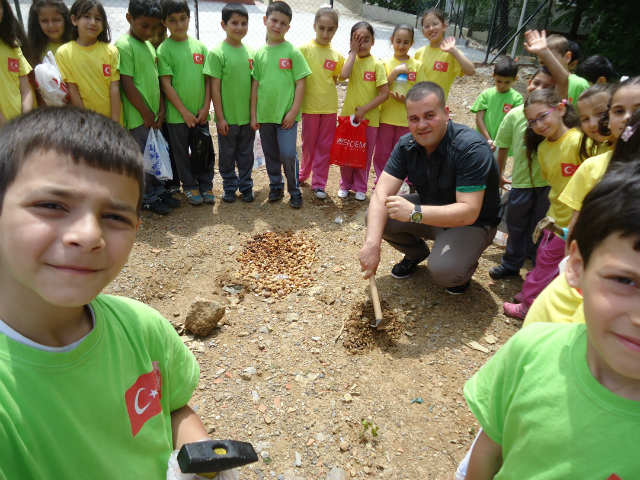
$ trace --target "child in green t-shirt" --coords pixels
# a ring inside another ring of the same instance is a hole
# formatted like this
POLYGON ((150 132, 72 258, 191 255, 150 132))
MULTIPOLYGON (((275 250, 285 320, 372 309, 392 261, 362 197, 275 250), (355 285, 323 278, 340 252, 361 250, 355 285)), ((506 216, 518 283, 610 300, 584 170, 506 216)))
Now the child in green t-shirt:
MULTIPOLYGON (((149 40, 161 21, 161 8, 158 0, 131 0, 126 17, 131 29, 116 41, 115 45, 120 52, 119 68, 121 76, 120 82, 124 124, 140 147, 142 154, 144 152, 150 129, 160 129, 164 121, 166 109, 158 78, 156 52, 149 40)), ((180 206, 180 201, 167 194, 164 180, 159 180, 153 175, 145 173, 145 188, 143 202, 143 208, 160 215, 168 214, 172 209, 180 206)))
POLYGON ((211 204, 215 203, 215 197, 212 191, 214 171, 212 166, 210 172, 198 173, 193 170, 189 152, 190 140, 190 130, 199 125, 208 125, 209 112, 211 102, 210 81, 204 70, 208 51, 203 43, 188 35, 190 12, 187 0, 165 0, 162 5, 163 22, 170 32, 171 36, 162 42, 157 51, 158 67, 162 89, 166 98, 167 112, 166 117, 171 145, 183 190, 188 201, 195 205, 206 203, 211 204))
POLYGON ((205 75, 211 76, 211 90, 214 107, 219 149, 219 171, 223 180, 224 202, 233 203, 236 198, 236 191, 240 191, 244 202, 254 201, 252 173, 254 159, 253 152, 255 133, 250 124, 250 100, 254 49, 241 43, 248 29, 248 12, 244 6, 236 3, 229 3, 223 7, 221 25, 228 36, 209 52, 205 68, 205 75))
POLYGON ((201 421, 188 404, 199 379, 199 364, 169 323, 158 312, 132 299, 100 294, 121 272, 133 247, 139 226, 143 188, 143 167, 138 145, 119 125, 101 114, 76 107, 47 107, 25 114, 0 130, 0 236, 0 433, 0 479, 63 479, 166 478, 170 455, 183 444, 209 438, 201 421))
POLYGON ((476 113, 476 129, 484 136, 491 147, 492 151, 495 151, 494 140, 503 119, 508 112, 515 107, 523 104, 523 100, 522 95, 513 89, 512 85, 518 78, 518 63, 513 59, 509 57, 503 57, 497 63, 494 69, 493 77, 495 82, 495 87, 490 88, 483 91, 476 100, 471 109, 471 113, 476 113))
POLYGON ((259 130, 265 157, 266 166, 270 181, 269 201, 273 202, 278 201, 283 197, 284 183, 282 175, 283 168, 287 183, 287 188, 291 198, 289 204, 295 208, 301 208, 303 203, 298 179, 299 165, 296 149, 297 128, 300 117, 300 110, 305 91, 305 78, 312 73, 304 57, 299 50, 284 38, 290 27, 292 11, 289 5, 282 1, 275 1, 268 6, 264 20, 267 32, 267 44, 256 51, 253 64, 251 95, 251 129, 259 130))
POLYGON ((534 323, 512 337, 465 385, 464 392, 468 404, 482 429, 469 455, 466 480, 553 478, 591 480, 636 479, 640 470, 638 447, 640 419, 640 156, 632 162, 613 170, 587 196, 570 239, 570 253, 565 272, 568 284, 583 294, 585 324, 534 323))

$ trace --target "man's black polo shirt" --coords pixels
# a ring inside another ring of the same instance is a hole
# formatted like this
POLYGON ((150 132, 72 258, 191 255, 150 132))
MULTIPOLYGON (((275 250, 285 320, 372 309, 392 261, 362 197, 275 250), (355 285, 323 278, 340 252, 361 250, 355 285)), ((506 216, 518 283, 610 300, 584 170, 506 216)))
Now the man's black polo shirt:
POLYGON ((404 180, 407 176, 418 192, 423 205, 447 205, 456 203, 456 191, 465 192, 485 190, 482 206, 477 220, 471 225, 495 227, 501 222, 502 208, 499 190, 499 169, 490 147, 482 135, 469 127, 449 121, 445 135, 434 152, 428 157, 424 148, 416 142, 411 133, 402 136, 389 158, 384 171, 396 178, 404 180))

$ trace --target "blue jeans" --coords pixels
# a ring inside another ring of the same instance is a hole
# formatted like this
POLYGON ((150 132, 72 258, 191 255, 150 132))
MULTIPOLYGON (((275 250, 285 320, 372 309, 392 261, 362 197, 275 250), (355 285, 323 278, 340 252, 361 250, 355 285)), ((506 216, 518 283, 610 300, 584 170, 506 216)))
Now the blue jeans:
POLYGON ((280 124, 272 123, 260 123, 260 135, 265 158, 266 169, 270 180, 270 189, 284 189, 284 180, 282 174, 282 168, 287 181, 287 189, 291 197, 301 196, 298 179, 299 169, 299 164, 296 151, 297 131, 298 122, 294 122, 293 126, 289 129, 282 129, 280 124))
POLYGON ((218 162, 219 172, 223 180, 223 188, 224 192, 235 193, 238 189, 240 192, 251 191, 253 187, 252 172, 254 160, 253 150, 255 138, 255 133, 248 123, 244 125, 229 125, 229 130, 227 135, 222 135, 218 134, 219 158, 218 162), (236 175, 236 166, 238 171, 236 175))

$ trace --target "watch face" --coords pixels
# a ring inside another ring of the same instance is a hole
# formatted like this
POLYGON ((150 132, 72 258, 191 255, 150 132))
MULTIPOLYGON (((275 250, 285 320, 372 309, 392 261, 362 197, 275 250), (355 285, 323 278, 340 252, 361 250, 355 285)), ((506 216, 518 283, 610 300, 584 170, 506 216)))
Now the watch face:
POLYGON ((421 212, 413 212, 411 216, 411 218, 412 222, 416 223, 420 223, 422 220, 423 216, 421 212))

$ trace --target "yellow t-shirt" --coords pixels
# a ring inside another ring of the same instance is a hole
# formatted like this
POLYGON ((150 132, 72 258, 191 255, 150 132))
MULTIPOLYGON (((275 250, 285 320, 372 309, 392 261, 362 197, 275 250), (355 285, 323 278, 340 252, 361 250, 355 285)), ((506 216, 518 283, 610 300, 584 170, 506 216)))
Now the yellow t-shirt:
MULTIPOLYGON (((378 87, 387 84, 387 80, 385 68, 382 61, 371 55, 364 58, 356 57, 352 71, 349 80, 345 100, 341 114, 343 116, 349 116, 355 113, 356 107, 364 106, 372 101, 378 94, 378 87)), ((364 118, 369 120, 368 126, 373 127, 379 127, 379 108, 374 108, 366 114, 364 118)))
POLYGON ((523 325, 523 327, 533 323, 543 322, 554 323, 584 323, 584 318, 581 322, 574 318, 575 313, 582 304, 583 300, 576 290, 569 286, 564 273, 562 273, 546 287, 534 301, 526 315, 523 325))
MULTIPOLYGON (((387 76, 399 65, 403 63, 406 64, 409 71, 405 95, 417 82, 426 81, 426 75, 422 63, 414 58, 410 58, 406 61, 397 60, 395 56, 384 60, 384 64, 387 76)), ((390 97, 380 107, 380 123, 407 127, 408 123, 405 105, 390 97)), ((394 87, 390 84, 390 90, 394 87)))
POLYGON ((559 198, 560 201, 574 210, 580 211, 585 197, 601 179, 605 172, 608 166, 613 153, 611 150, 606 153, 587 159, 577 170, 563 191, 559 198))
POLYGON ((572 209, 559 200, 560 195, 581 163, 579 152, 582 133, 574 128, 568 131, 559 139, 553 142, 546 139, 541 142, 538 148, 538 156, 542 177, 550 183, 549 199, 550 205, 548 215, 554 218, 556 225, 563 227, 568 227, 572 216, 572 209))
POLYGON ((43 62, 42 61, 49 51, 51 51, 54 56, 54 58, 56 54, 58 49, 64 44, 60 44, 48 43, 44 49, 41 53, 40 58, 40 62, 43 62))
POLYGON ((119 59, 119 52, 115 46, 99 41, 89 47, 83 47, 73 41, 60 46, 55 57, 64 82, 76 84, 85 108, 111 118, 110 85, 112 81, 120 81, 120 74, 118 69, 119 59))
POLYGON ((325 46, 317 44, 313 39, 298 48, 306 60, 312 73, 306 77, 306 83, 305 94, 301 109, 302 113, 313 114, 327 114, 338 113, 338 98, 335 79, 339 76, 345 61, 343 55, 330 45, 325 46))
POLYGON ((7 121, 22 114, 22 101, 19 77, 24 76, 30 73, 32 69, 30 65, 24 57, 20 47, 12 48, 4 41, 0 40, 0 93, 0 111, 7 121))
POLYGON ((424 67, 427 80, 434 82, 443 88, 445 96, 445 100, 447 100, 451 86, 456 77, 463 77, 464 75, 462 68, 458 61, 450 53, 444 52, 439 48, 432 48, 429 44, 416 51, 414 58, 420 61, 424 67))

